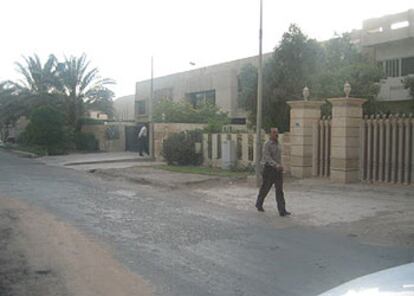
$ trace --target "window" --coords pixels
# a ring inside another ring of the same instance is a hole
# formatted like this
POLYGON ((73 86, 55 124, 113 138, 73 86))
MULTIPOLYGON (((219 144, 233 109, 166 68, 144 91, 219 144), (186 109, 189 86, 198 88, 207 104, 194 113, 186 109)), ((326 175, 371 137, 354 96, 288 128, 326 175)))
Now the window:
POLYGON ((207 90, 209 91, 195 92, 191 93, 187 93, 186 96, 187 101, 191 103, 194 108, 198 108, 204 104, 208 104, 215 105, 215 90, 207 90))
POLYGON ((387 77, 399 77, 400 75, 399 59, 394 59, 390 60, 386 60, 385 63, 385 73, 387 77))
POLYGON ((231 124, 246 124, 246 118, 231 118, 231 124))
POLYGON ((141 115, 146 114, 146 103, 143 99, 142 101, 136 101, 136 114, 141 115))
POLYGON ((403 58, 402 61, 401 70, 401 74, 402 76, 406 76, 410 74, 414 74, 414 57, 410 57, 406 58, 403 58))
POLYGON ((370 34, 378 33, 383 32, 383 27, 376 27, 378 28, 374 28, 367 30, 367 33, 370 34))
POLYGON ((401 22, 395 23, 391 25, 391 29, 394 30, 400 29, 402 28, 409 27, 409 22, 407 21, 403 21, 401 22))

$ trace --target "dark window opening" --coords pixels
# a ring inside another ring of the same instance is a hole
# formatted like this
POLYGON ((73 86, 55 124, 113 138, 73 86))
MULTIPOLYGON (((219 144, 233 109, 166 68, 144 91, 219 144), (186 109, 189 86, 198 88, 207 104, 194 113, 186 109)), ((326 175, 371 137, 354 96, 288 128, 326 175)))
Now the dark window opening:
POLYGON ((138 115, 142 115, 146 114, 146 102, 144 101, 136 101, 136 112, 138 115))
POLYGON ((215 94, 215 90, 208 90, 210 91, 195 92, 191 93, 187 93, 186 96, 187 101, 194 107, 192 108, 198 108, 205 104, 214 105, 215 105, 215 98, 216 100, 215 94))
POLYGON ((246 124, 246 118, 231 118, 231 124, 246 124))
POLYGON ((385 61, 385 73, 387 77, 399 77, 400 75, 399 63, 399 59, 391 59, 393 60, 389 60, 385 61))
POLYGON ((414 57, 407 57, 409 58, 404 58, 402 59, 401 72, 402 76, 406 76, 410 74, 414 74, 414 57))

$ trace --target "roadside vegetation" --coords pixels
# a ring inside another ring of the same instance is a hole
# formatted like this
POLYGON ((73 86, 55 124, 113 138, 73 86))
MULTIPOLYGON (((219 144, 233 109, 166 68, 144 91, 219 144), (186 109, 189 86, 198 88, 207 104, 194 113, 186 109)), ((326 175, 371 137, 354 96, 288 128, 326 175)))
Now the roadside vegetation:
MULTIPOLYGON (((378 110, 379 106, 375 100, 379 87, 379 82, 384 76, 382 69, 373 61, 359 51, 352 43, 347 33, 324 42, 319 42, 306 36, 297 25, 291 25, 275 49, 271 58, 265 62, 263 69, 263 127, 267 129, 277 125, 282 132, 289 130, 289 107, 286 102, 293 100, 303 100, 302 90, 306 85, 310 91, 310 100, 317 100, 344 96, 343 90, 345 81, 349 81, 352 87, 351 96, 369 99, 364 109, 367 114, 378 110)), ((252 65, 245 65, 240 74, 240 82, 239 103, 249 114, 250 123, 254 126, 256 121, 257 91, 257 68, 252 65)), ((323 111, 324 115, 329 115, 331 110, 328 104, 323 111)))
MULTIPOLYGON (((323 42, 319 42, 306 36, 299 27, 293 24, 289 28, 275 48, 271 58, 265 62, 263 72, 263 128, 267 129, 277 125, 282 132, 289 130, 290 114, 287 101, 294 100, 303 100, 303 89, 306 85, 310 90, 310 100, 322 100, 328 98, 344 96, 344 84, 347 80, 352 86, 351 96, 368 99, 363 109, 365 114, 370 114, 378 112, 405 112, 410 109, 414 111, 414 82, 412 78, 406 80, 405 84, 406 88, 410 88, 413 98, 413 102, 399 102, 387 103, 376 101, 380 81, 385 77, 382 68, 373 60, 359 51, 351 41, 349 34, 344 34, 323 42)), ((155 108, 155 114, 154 118, 158 121, 173 122, 214 122, 215 126, 208 128, 209 132, 220 132, 225 124, 224 114, 218 114, 214 109, 209 109, 209 117, 201 116, 203 106, 198 106, 195 110, 190 104, 161 101, 155 108)), ((239 93, 238 104, 248 112, 249 124, 253 128, 256 124, 257 90, 257 68, 251 64, 247 64, 242 68, 239 78, 239 93)), ((197 165, 188 160, 194 155, 195 141, 188 141, 186 134, 179 134, 170 136, 164 144, 164 156, 169 165, 197 165)), ((322 113, 326 116, 331 115, 331 107, 328 102, 323 108, 322 113)), ((202 163, 202 159, 197 159, 197 163, 202 163)))
POLYGON ((414 112, 414 75, 410 75, 404 79, 404 87, 409 90, 409 91, 411 98, 409 109, 411 109, 412 112, 414 112))
POLYGON ((231 123, 227 113, 222 111, 216 106, 210 103, 202 103, 198 106, 194 106, 184 100, 177 102, 169 100, 160 100, 154 107, 154 122, 181 123, 201 123, 206 124, 205 132, 220 132, 225 125, 231 123))
POLYGON ((0 83, 0 130, 2 139, 7 139, 8 126, 13 126, 21 116, 28 118, 30 122, 24 133, 11 141, 23 147, 37 147, 45 150, 47 154, 61 154, 74 149, 89 150, 93 147, 96 140, 80 135, 81 121, 89 110, 95 110, 102 111, 112 118, 113 112, 112 101, 114 94, 108 87, 116 82, 111 79, 101 77, 98 69, 91 67, 86 55, 65 57, 63 61, 58 60, 54 55, 50 55, 44 64, 38 56, 24 57, 22 62, 16 62, 17 70, 22 78, 17 81, 4 81, 0 83))

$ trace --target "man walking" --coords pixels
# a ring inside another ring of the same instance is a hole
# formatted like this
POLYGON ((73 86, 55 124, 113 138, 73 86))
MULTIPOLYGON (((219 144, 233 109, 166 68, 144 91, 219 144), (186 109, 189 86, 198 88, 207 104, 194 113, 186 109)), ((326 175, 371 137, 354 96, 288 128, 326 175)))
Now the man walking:
POLYGON ((142 156, 144 151, 146 154, 150 154, 148 152, 147 133, 147 129, 145 125, 143 125, 139 131, 138 138, 138 145, 139 155, 142 156))
POLYGON ((287 216, 292 214, 286 210, 283 188, 283 168, 281 164, 281 146, 278 141, 278 128, 271 128, 270 133, 270 138, 265 144, 263 148, 262 161, 263 166, 264 164, 263 177, 263 182, 259 191, 256 203, 256 207, 259 212, 264 212, 263 206, 264 200, 267 195, 273 184, 275 185, 276 193, 276 199, 278 211, 280 216, 287 216))

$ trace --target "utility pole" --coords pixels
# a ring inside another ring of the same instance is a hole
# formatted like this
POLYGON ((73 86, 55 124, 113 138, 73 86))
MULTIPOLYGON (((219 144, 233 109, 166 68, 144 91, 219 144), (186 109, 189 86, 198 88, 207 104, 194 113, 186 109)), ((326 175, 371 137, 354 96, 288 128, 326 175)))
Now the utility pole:
POLYGON ((260 186, 261 177, 260 174, 261 147, 261 135, 262 113, 262 73, 263 75, 262 66, 262 44, 263 32, 262 28, 263 10, 263 0, 260 0, 260 18, 259 41, 259 57, 258 78, 258 82, 257 105, 256 128, 256 147, 255 156, 256 160, 255 164, 256 174, 256 186, 260 186))
POLYGON ((150 93, 150 97, 148 107, 148 114, 149 144, 149 153, 150 159, 154 159, 155 158, 154 153, 154 133, 153 114, 153 110, 154 90, 154 69, 153 56, 151 56, 151 72, 150 93))

